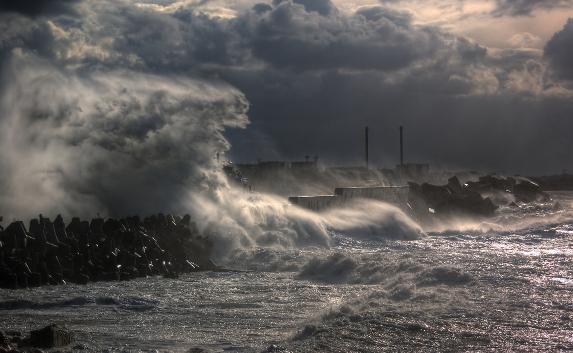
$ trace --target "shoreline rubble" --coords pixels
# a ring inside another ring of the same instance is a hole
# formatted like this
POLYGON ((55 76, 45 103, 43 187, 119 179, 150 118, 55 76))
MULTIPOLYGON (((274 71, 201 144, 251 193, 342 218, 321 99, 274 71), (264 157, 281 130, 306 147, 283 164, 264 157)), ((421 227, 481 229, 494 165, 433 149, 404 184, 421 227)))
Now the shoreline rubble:
POLYGON ((4 230, 0 224, 0 287, 13 289, 70 283, 85 284, 94 281, 128 280, 133 278, 158 275, 174 279, 181 273, 218 269, 210 259, 213 246, 211 240, 201 235, 189 215, 182 217, 159 214, 141 220, 138 216, 119 219, 111 219, 95 218, 90 222, 74 217, 67 226, 59 215, 53 221, 40 215, 38 219, 31 219, 28 230, 22 221, 13 221, 4 230))

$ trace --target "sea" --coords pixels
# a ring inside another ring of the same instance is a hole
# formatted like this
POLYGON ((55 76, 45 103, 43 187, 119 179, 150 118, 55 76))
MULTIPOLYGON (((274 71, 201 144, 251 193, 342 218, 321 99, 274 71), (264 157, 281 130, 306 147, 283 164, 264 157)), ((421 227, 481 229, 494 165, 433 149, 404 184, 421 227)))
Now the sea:
POLYGON ((58 351, 105 352, 524 352, 557 352, 573 350, 573 192, 551 193, 557 202, 533 204, 502 208, 494 219, 471 226, 452 226, 437 230, 424 230, 425 235, 416 240, 397 240, 393 237, 329 230, 330 246, 302 246, 286 248, 254 247, 233 253, 225 263, 224 271, 190 273, 175 279, 153 277, 121 282, 100 282, 83 285, 72 284, 17 290, 0 289, 0 329, 26 332, 54 323, 65 325, 74 333, 75 343, 58 351))

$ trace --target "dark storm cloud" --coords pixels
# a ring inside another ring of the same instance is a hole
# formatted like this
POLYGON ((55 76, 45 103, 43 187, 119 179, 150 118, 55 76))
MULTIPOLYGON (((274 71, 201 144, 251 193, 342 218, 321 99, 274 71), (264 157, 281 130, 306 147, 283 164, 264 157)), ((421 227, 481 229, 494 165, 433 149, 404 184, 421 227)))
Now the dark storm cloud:
POLYGON ((544 51, 545 55, 550 61, 559 76, 573 81, 573 19, 569 19, 564 28, 553 36, 547 44, 544 51))
MULTIPOLYGON (((143 163, 141 170, 150 172, 128 187, 130 198, 137 200, 141 185, 154 185, 150 195, 164 203, 188 185, 176 179, 200 180, 201 171, 212 167, 214 152, 228 148, 220 134, 225 126, 245 126, 246 121, 232 118, 241 113, 246 105, 234 106, 234 100, 244 103, 239 92, 222 87, 223 103, 187 98, 184 93, 190 86, 194 96, 200 93, 202 84, 180 82, 168 85, 175 78, 202 77, 205 82, 227 81, 244 93, 251 105, 249 114, 252 124, 246 131, 228 131, 237 161, 273 158, 298 158, 316 154, 332 164, 352 163, 362 159, 362 126, 371 126, 371 157, 376 165, 391 166, 397 162, 397 126, 406 126, 407 160, 440 165, 534 173, 573 168, 566 152, 572 148, 571 99, 551 95, 553 83, 548 81, 542 60, 528 51, 516 50, 494 54, 469 40, 431 26, 415 25, 409 14, 381 7, 370 7, 349 15, 337 10, 331 2, 289 1, 258 5, 232 19, 211 18, 186 7, 171 13, 160 13, 122 1, 86 1, 79 18, 50 15, 33 18, 15 13, 1 14, 14 23, 0 33, 0 44, 7 57, 31 64, 9 66, 20 70, 17 95, 49 112, 30 123, 33 128, 19 139, 27 154, 32 152, 29 141, 42 141, 41 126, 47 126, 49 132, 74 137, 63 141, 84 147, 82 153, 70 153, 71 162, 53 164, 65 176, 56 180, 83 196, 86 188, 108 195, 97 202, 111 210, 127 209, 130 200, 121 197, 119 190, 129 184, 130 171, 112 166, 118 160, 129 168, 143 163), (57 71, 55 85, 76 88, 41 97, 25 88, 57 71), (106 178, 90 178, 74 173, 74 164, 79 158, 82 168, 105 171, 106 178), (81 106, 83 113, 39 103, 44 101, 64 101, 63 107, 81 106), (161 161, 179 146, 187 146, 173 160, 161 161), (101 109, 105 124, 96 124, 94 109, 101 109), (167 186, 162 184, 163 168, 170 168, 167 186), (192 116, 190 127, 178 121, 188 113, 192 116), (118 182, 113 185, 100 184, 111 177, 118 182), (146 137, 159 135, 161 140, 148 141, 146 137), (112 163, 103 163, 111 151, 112 163), (82 160, 83 152, 95 157, 82 160), (144 163, 147 154, 155 157, 144 163)), ((31 170, 21 167, 11 180, 35 174, 31 170)), ((45 149, 31 143, 40 150, 62 155, 58 145, 45 149)), ((150 203, 136 202, 143 208, 151 208, 150 203)))
POLYGON ((52 14, 63 13, 72 11, 72 6, 81 0, 0 0, 0 11, 15 12, 31 16, 35 16, 43 14, 52 14))
MULTIPOLYGON (((325 16, 329 15, 337 11, 335 6, 331 0, 293 0, 293 3, 302 5, 306 11, 311 12, 315 12, 325 16)), ((275 6, 280 4, 289 2, 289 0, 273 0, 273 3, 275 6)))
MULTIPOLYGON (((370 126, 371 160, 374 165, 392 166, 398 162, 398 125, 406 126, 406 160, 410 162, 429 162, 434 167, 445 166, 511 172, 532 173, 550 171, 558 172, 572 162, 568 151, 572 148, 573 124, 568 116, 573 108, 571 101, 555 98, 543 100, 526 99, 514 94, 458 95, 462 92, 471 92, 475 87, 475 82, 447 73, 419 73, 398 84, 387 83, 380 74, 370 73, 353 74, 338 72, 331 72, 322 76, 269 74, 252 82, 243 82, 243 89, 252 104, 253 127, 262 129, 272 137, 274 152, 251 148, 242 156, 253 160, 258 157, 271 158, 273 153, 290 158, 318 154, 323 161, 336 164, 362 164, 362 127, 370 126)), ((235 138, 236 143, 244 143, 253 131, 248 129, 235 138)))
POLYGON ((502 15, 519 16, 528 15, 537 9, 549 9, 563 7, 573 7, 573 1, 569 0, 496 0, 497 4, 494 14, 502 16, 502 15))
POLYGON ((397 161, 396 126, 405 125, 408 132, 407 156, 410 161, 427 162, 437 165, 479 168, 509 172, 536 173, 560 171, 563 166, 571 166, 571 160, 565 151, 573 146, 571 133, 573 124, 567 117, 573 106, 566 92, 561 96, 559 86, 549 80, 539 54, 532 51, 512 49, 489 55, 486 49, 468 40, 428 27, 413 26, 409 15, 379 7, 368 8, 352 15, 319 15, 290 3, 283 3, 275 7, 242 19, 249 31, 241 32, 252 53, 271 67, 248 70, 223 70, 223 77, 244 91, 252 104, 250 115, 253 123, 250 129, 232 134, 235 155, 246 161, 258 158, 296 158, 317 154, 330 163, 351 163, 362 160, 361 128, 365 125, 372 127, 372 159, 380 165, 390 166, 397 161), (547 124, 546 114, 551 114, 551 124, 547 124))
POLYGON ((125 65, 157 73, 183 73, 223 79, 243 91, 251 103, 251 127, 245 131, 229 132, 234 146, 232 153, 240 161, 270 158, 296 158, 317 154, 331 163, 350 163, 361 159, 361 128, 368 124, 375 135, 372 141, 374 163, 389 166, 396 162, 396 129, 400 124, 408 127, 408 160, 454 166, 534 173, 559 170, 571 160, 563 152, 562 146, 571 146, 569 119, 565 118, 572 107, 566 98, 542 98, 552 88, 539 57, 525 50, 509 50, 490 56, 486 49, 468 40, 432 27, 414 25, 409 14, 381 7, 370 7, 353 14, 345 14, 338 11, 321 11, 292 1, 283 1, 274 5, 259 5, 235 19, 222 21, 184 10, 168 15, 127 7, 120 11, 97 10, 98 21, 108 24, 83 35, 92 39, 113 37, 114 41, 102 47, 111 53, 101 61, 106 65, 125 65), (548 111, 552 114, 552 127, 543 123, 548 111), (527 143, 534 139, 539 152, 527 143), (556 158, 544 158, 548 152, 556 158))
POLYGON ((49 53, 54 43, 52 34, 47 24, 36 22, 24 16, 15 16, 4 13, 0 13, 0 53, 5 52, 18 47, 32 48, 36 51, 44 55, 49 53))
MULTIPOLYGON (((254 56, 274 66, 299 70, 357 69, 394 70, 406 67, 417 61, 433 58, 450 49, 449 40, 456 43, 457 39, 434 28, 417 28, 413 26, 409 15, 405 13, 383 8, 369 8, 352 15, 341 14, 336 11, 319 13, 298 4, 282 0, 274 9, 262 12, 257 11, 238 20, 243 40, 247 43, 254 56)), ((467 45, 468 49, 477 53, 484 51, 475 45, 467 45)))

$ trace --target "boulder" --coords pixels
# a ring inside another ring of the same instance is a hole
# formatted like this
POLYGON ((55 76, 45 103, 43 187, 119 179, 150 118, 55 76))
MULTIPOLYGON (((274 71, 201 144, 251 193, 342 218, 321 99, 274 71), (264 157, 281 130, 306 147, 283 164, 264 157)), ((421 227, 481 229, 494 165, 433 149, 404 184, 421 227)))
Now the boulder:
POLYGON ((513 192, 517 200, 523 202, 547 202, 550 198, 548 194, 542 191, 538 184, 528 181, 524 180, 514 186, 513 192))
POLYGON ((4 332, 0 330, 0 346, 6 345, 10 343, 10 339, 9 338, 4 332))
POLYGON ((457 176, 454 176, 449 179, 448 178, 447 188, 454 194, 460 194, 463 192, 463 188, 457 176))
POLYGON ((429 216, 429 208, 433 209, 431 213, 437 216, 454 216, 458 215, 482 217, 487 217, 492 216, 497 208, 489 198, 483 198, 478 192, 467 189, 462 186, 457 177, 453 177, 448 180, 448 184, 444 186, 438 186, 426 183, 420 185, 413 183, 409 183, 410 188, 409 197, 409 205, 417 217, 422 219, 429 216))
POLYGON ((443 186, 438 186, 426 183, 421 185, 421 193, 426 202, 430 207, 434 208, 439 205, 446 201, 450 198, 452 194, 447 187, 443 186))
POLYGON ((436 207, 436 211, 438 214, 459 215, 468 215, 489 217, 494 215, 494 213, 497 208, 489 198, 483 198, 477 193, 467 193, 453 196, 436 207))
POLYGON ((31 331, 30 341, 30 345, 34 347, 48 348, 61 347, 66 346, 72 343, 73 338, 73 334, 68 329, 64 327, 59 325, 53 324, 39 330, 31 331))

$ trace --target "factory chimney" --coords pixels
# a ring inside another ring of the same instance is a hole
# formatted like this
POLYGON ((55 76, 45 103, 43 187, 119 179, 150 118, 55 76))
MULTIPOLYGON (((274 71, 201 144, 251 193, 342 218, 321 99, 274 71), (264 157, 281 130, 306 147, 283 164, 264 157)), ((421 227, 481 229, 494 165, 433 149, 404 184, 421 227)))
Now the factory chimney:
POLYGON ((404 163, 404 159, 403 142, 403 126, 400 126, 399 131, 400 129, 400 166, 403 167, 404 163))
POLYGON ((369 167, 369 129, 367 125, 365 128, 365 163, 367 170, 369 167))

